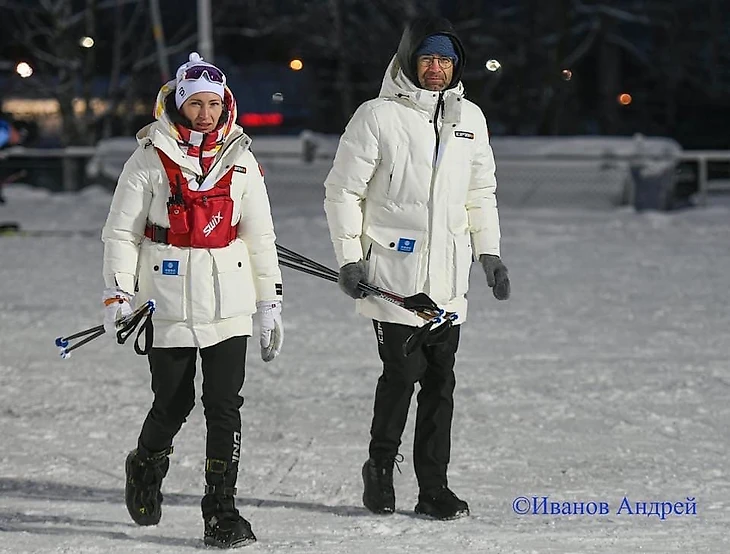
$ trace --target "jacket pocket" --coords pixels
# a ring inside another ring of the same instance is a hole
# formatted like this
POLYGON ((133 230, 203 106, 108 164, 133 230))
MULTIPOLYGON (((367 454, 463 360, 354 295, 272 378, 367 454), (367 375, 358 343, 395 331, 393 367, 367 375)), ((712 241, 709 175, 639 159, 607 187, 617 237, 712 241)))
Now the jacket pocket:
POLYGON ((377 226, 366 229, 363 235, 364 247, 368 253, 366 260, 368 272, 368 279, 370 283, 405 296, 415 294, 421 265, 423 232, 377 226))
POLYGON ((149 246, 143 246, 140 252, 138 279, 138 290, 137 297, 143 300, 154 299, 156 304, 154 317, 162 320, 181 321, 185 320, 185 285, 187 269, 187 253, 173 246, 149 243, 149 246))
POLYGON ((457 298, 465 295, 468 290, 470 270, 473 259, 470 234, 468 232, 464 234, 457 234, 453 235, 454 254, 454 274, 453 278, 454 286, 454 297, 457 298))
POLYGON ((401 186, 404 180, 404 174, 407 166, 408 148, 402 144, 396 146, 389 172, 389 180, 386 195, 386 199, 394 200, 400 197, 401 186))
POLYGON ((252 314, 256 309, 256 296, 248 250, 244 242, 236 241, 227 247, 210 249, 214 262, 213 268, 216 303, 216 316, 223 319, 252 314))

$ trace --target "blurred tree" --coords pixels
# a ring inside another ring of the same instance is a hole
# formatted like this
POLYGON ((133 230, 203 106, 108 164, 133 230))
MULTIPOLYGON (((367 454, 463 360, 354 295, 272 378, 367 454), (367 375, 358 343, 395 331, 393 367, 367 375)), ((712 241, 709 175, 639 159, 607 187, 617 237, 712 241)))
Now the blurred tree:
MULTIPOLYGON (((144 0, 40 0, 32 2, 2 2, 4 31, 12 33, 13 40, 21 44, 35 70, 32 78, 24 84, 34 97, 42 96, 57 99, 62 124, 60 141, 62 145, 94 144, 101 134, 112 134, 112 118, 120 119, 126 128, 135 115, 135 107, 140 90, 147 88, 156 91, 160 84, 157 72, 152 70, 157 62, 152 45, 152 37, 148 3, 144 0), (102 95, 107 100, 105 109, 94 113, 91 99, 102 95), (94 81, 97 76, 109 76, 106 91, 94 90, 94 81), (94 47, 83 47, 80 43, 82 37, 95 38, 94 47), (80 108, 74 106, 80 99, 80 108), (108 41, 100 39, 110 37, 108 41)), ((177 27, 167 50, 168 54, 188 49, 196 41, 191 22, 177 27)))
MULTIPOLYGON (((395 50, 406 20, 417 13, 449 16, 466 45, 468 61, 463 77, 468 97, 484 107, 494 133, 507 134, 643 133, 697 135, 714 123, 726 142, 730 140, 714 113, 730 112, 730 11, 723 0, 372 0, 215 0, 213 8, 215 51, 239 64, 263 61, 286 64, 292 57, 301 57, 317 88, 308 100, 314 130, 340 132, 359 103, 378 94, 384 71, 395 50), (634 102, 623 107, 616 102, 618 93, 630 90, 634 102), (486 60, 498 59, 502 69, 494 73, 484 69, 486 60)), ((113 122, 125 123, 117 132, 131 133, 137 124, 134 106, 142 101, 149 107, 160 82, 159 63, 196 48, 195 0, 158 0, 166 43, 159 59, 154 46, 149 0, 0 0, 0 51, 28 57, 37 71, 24 85, 58 100, 63 120, 63 141, 67 144, 92 143, 99 135, 115 132, 113 122), (104 94, 108 101, 105 112, 92 112, 88 99, 104 94), (93 49, 80 48, 78 39, 85 34, 99 37, 93 49), (108 85, 103 94, 91 85, 101 76, 108 85), (81 99, 81 114, 73 113, 74 99, 81 99)))
POLYGON ((236 0, 218 0, 214 12, 216 37, 244 37, 260 51, 270 49, 270 59, 285 61, 295 56, 301 57, 308 68, 315 73, 317 92, 311 100, 311 110, 315 113, 316 125, 320 130, 340 132, 360 101, 377 94, 387 64, 394 53, 406 18, 423 10, 415 0, 375 0, 368 2, 353 0, 302 0, 276 1, 248 0, 243 2, 236 0))

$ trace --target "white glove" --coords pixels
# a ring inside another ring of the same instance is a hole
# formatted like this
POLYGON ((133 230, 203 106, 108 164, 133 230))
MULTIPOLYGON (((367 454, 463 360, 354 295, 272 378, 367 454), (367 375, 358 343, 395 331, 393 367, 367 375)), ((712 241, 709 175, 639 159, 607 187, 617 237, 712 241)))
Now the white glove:
POLYGON ((281 315, 282 309, 282 305, 280 301, 276 300, 270 301, 260 301, 256 303, 257 309, 256 317, 260 327, 260 336, 261 356, 263 361, 268 362, 273 360, 280 352, 282 347, 284 336, 284 329, 281 315))
POLYGON ((133 311, 131 304, 131 296, 116 287, 106 288, 103 294, 104 312, 104 328, 106 332, 116 340, 117 322, 119 319, 131 314, 133 311))

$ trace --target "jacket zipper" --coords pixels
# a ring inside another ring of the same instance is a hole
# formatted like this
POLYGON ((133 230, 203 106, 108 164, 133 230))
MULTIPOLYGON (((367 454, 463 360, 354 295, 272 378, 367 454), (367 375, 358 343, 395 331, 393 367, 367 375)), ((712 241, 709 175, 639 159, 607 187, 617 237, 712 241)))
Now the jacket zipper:
MULTIPOLYGON (((217 159, 213 162, 209 169, 209 170, 206 174, 206 176, 211 173, 217 164, 223 159, 226 152, 237 142, 243 139, 243 134, 242 136, 237 137, 229 144, 225 148, 220 154, 217 159)), ((202 170, 202 165, 201 168, 202 170)))
MULTIPOLYGON (((438 158, 440 143, 440 134, 438 124, 438 118, 440 114, 443 118, 444 107, 443 92, 440 91, 433 119, 433 126, 436 139, 432 165, 432 173, 431 177, 428 203, 429 205, 429 216, 428 220, 429 228, 426 237, 427 243, 423 245, 422 250, 426 255, 426 267, 430 266, 431 247, 430 249, 431 235, 433 224, 434 184, 436 168, 438 158)), ((430 284, 428 276, 431 273, 427 270, 427 278, 424 284, 427 289, 430 289, 430 284)))
POLYGON ((201 144, 199 148, 199 163, 201 170, 201 175, 199 178, 198 183, 201 184, 204 180, 208 172, 205 171, 203 160, 204 158, 204 147, 206 136, 208 135, 204 132, 201 144))
POLYGON ((435 146, 435 150, 433 159, 433 163, 434 169, 438 160, 438 155, 440 143, 440 134, 438 124, 438 118, 440 114, 443 118, 444 103, 443 96, 443 92, 439 92, 439 95, 433 120, 434 131, 436 139, 435 146))

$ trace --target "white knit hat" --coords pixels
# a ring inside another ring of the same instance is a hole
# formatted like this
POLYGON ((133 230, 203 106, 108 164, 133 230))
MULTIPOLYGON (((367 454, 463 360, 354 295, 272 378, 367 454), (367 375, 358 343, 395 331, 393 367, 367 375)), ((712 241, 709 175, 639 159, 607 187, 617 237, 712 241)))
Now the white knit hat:
POLYGON ((175 99, 178 110, 186 100, 191 96, 200 92, 208 92, 216 94, 223 100, 226 81, 226 78, 222 71, 214 65, 204 61, 202 57, 196 52, 191 52, 189 56, 189 61, 181 65, 176 72, 176 86, 175 99))

